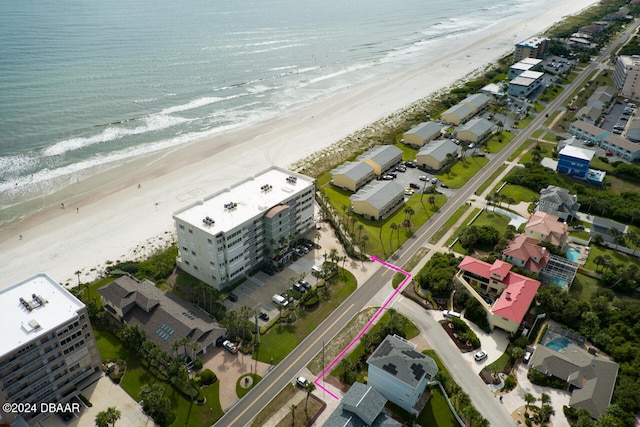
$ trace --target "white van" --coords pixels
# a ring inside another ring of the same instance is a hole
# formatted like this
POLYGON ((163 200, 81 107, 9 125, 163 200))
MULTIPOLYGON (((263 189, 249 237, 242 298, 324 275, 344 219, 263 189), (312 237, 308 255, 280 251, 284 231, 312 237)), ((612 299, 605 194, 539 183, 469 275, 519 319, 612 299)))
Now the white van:
POLYGON ((461 314, 457 312, 450 310, 443 310, 443 316, 446 317, 450 318, 453 317, 461 318, 461 314))
POLYGON ((275 294, 272 296, 272 300, 275 304, 284 306, 285 308, 288 304, 288 302, 282 295, 276 294, 275 294))

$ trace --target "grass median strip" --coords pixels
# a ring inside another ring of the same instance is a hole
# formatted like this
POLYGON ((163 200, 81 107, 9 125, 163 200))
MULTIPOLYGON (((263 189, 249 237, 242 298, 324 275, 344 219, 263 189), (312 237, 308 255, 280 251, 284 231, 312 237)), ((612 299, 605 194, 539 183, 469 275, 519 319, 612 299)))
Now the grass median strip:
POLYGON ((444 226, 437 231, 429 240, 430 243, 435 244, 444 236, 462 216, 471 206, 465 204, 460 206, 452 216, 445 222, 444 226))

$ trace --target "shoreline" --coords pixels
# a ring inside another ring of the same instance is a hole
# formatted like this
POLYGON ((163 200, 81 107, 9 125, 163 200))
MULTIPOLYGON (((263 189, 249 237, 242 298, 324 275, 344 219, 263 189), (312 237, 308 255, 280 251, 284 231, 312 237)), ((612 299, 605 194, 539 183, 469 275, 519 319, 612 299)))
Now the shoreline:
MULTIPOLYGON (((309 158, 318 158, 348 149, 350 140, 365 136, 369 128, 387 123, 421 100, 427 99, 478 72, 512 50, 515 42, 543 31, 567 15, 572 15, 598 2, 594 0, 565 1, 560 5, 504 27, 483 30, 475 40, 453 40, 454 50, 426 64, 417 64, 393 76, 385 76, 348 89, 300 109, 244 129, 235 130, 138 158, 69 186, 59 192, 42 197, 42 204, 51 206, 33 215, 0 225, 0 252, 10 259, 0 270, 5 278, 3 287, 43 270, 61 282, 76 284, 75 271, 82 271, 81 281, 91 280, 110 262, 138 257, 154 248, 162 246, 174 234, 172 212, 271 165, 300 168, 309 158)), ((39 199, 31 202, 35 207, 40 203, 39 199)))

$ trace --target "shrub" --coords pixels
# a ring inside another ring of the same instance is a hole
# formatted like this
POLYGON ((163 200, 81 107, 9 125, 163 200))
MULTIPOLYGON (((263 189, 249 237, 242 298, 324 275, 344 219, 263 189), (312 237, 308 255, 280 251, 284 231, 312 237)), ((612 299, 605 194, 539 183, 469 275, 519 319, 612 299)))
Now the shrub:
POLYGON ((534 384, 547 387, 550 387, 562 390, 566 389, 566 383, 559 379, 551 376, 548 376, 539 371, 535 369, 529 369, 527 376, 530 381, 534 384))
POLYGON ((504 384, 503 390, 506 391, 510 391, 514 389, 517 384, 515 377, 511 374, 506 377, 504 384))
POLYGON ((306 300, 304 304, 305 308, 311 308, 315 306, 319 303, 319 297, 316 295, 314 295, 306 300))
POLYGON ((209 369, 205 369, 200 375, 200 383, 203 385, 210 385, 216 382, 217 381, 217 377, 214 372, 209 369))

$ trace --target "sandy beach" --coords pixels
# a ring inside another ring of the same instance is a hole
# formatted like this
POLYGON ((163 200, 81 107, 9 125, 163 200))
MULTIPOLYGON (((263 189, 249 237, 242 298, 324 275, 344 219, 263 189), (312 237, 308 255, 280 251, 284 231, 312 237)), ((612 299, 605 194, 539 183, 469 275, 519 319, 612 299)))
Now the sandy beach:
POLYGON ((565 16, 573 14, 593 4, 596 0, 562 0, 546 11, 533 10, 525 22, 514 22, 506 27, 486 29, 472 37, 451 39, 450 52, 434 61, 406 69, 402 73, 348 88, 336 95, 312 105, 249 128, 234 131, 129 162, 116 168, 77 183, 60 192, 34 202, 46 206, 53 206, 35 215, 4 225, 0 231, 0 252, 4 261, 0 266, 0 287, 5 287, 39 272, 45 272, 62 283, 77 284, 76 271, 81 271, 81 281, 91 280, 111 262, 139 257, 171 240, 174 232, 172 213, 182 207, 272 165, 288 167, 312 155, 329 155, 332 144, 390 114, 453 84, 473 72, 493 62, 513 49, 513 44, 539 33, 565 16))

